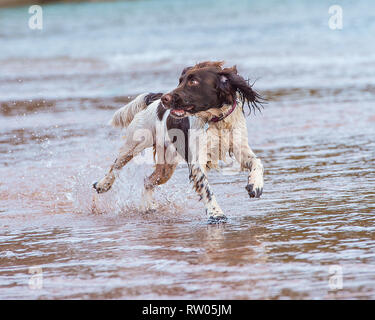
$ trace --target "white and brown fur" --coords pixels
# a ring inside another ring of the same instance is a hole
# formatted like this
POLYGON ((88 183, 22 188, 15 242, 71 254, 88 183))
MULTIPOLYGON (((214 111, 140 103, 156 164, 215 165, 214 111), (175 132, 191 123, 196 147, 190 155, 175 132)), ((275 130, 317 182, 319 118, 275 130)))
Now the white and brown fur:
MULTIPOLYGON (((107 174, 98 182, 93 185, 98 193, 106 192, 111 188, 120 170, 134 157, 146 148, 154 147, 155 170, 144 182, 143 202, 145 211, 154 207, 152 196, 155 186, 166 183, 173 174, 178 163, 183 159, 188 163, 190 181, 203 202, 208 216, 211 222, 221 221, 226 219, 209 184, 207 177, 207 171, 211 168, 217 168, 219 160, 224 160, 228 152, 240 163, 242 170, 248 171, 248 178, 246 188, 250 197, 259 197, 263 190, 263 165, 250 148, 248 142, 248 133, 243 109, 246 101, 236 87, 233 98, 237 100, 237 106, 231 114, 217 122, 209 122, 214 117, 219 117, 227 113, 234 101, 203 110, 197 108, 193 111, 191 107, 186 107, 186 116, 182 118, 177 118, 170 114, 173 108, 167 108, 162 101, 165 95, 159 94, 141 94, 114 114, 111 124, 116 127, 128 129, 124 144, 121 148, 117 158, 107 174), (196 137, 203 137, 204 145, 200 143, 196 149, 191 146, 196 146, 196 137), (200 156, 203 150, 204 155, 200 156)), ((216 67, 221 68, 222 63, 214 63, 216 67)))

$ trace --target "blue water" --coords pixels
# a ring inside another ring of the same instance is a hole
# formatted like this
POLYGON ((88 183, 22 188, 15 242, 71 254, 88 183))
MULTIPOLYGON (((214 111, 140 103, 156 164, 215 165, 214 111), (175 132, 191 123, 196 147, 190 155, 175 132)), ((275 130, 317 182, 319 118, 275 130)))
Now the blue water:
POLYGON ((108 97, 134 94, 147 90, 162 91, 172 88, 183 67, 205 60, 225 60, 230 65, 236 64, 241 73, 254 80, 258 79, 257 86, 265 90, 281 90, 293 88, 306 88, 320 90, 327 87, 341 89, 343 95, 369 87, 373 93, 375 66, 375 49, 373 39, 375 32, 375 6, 372 0, 352 1, 340 1, 343 11, 343 30, 331 30, 328 25, 329 15, 328 10, 332 3, 328 1, 245 1, 199 0, 185 1, 154 0, 150 1, 129 1, 109 3, 52 4, 43 6, 44 25, 42 31, 28 29, 28 7, 0 9, 0 84, 3 88, 0 93, 0 100, 43 98, 92 97, 103 96, 108 97))

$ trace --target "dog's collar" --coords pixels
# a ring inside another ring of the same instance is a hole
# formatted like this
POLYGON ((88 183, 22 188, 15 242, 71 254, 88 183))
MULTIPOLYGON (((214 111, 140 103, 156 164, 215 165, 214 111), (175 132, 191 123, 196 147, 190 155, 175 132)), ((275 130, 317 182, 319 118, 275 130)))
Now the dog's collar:
POLYGON ((237 102, 235 98, 232 106, 230 110, 229 110, 221 116, 220 117, 216 117, 216 116, 212 118, 212 119, 208 121, 210 122, 214 122, 215 123, 220 121, 224 119, 230 115, 235 109, 237 105, 237 102))

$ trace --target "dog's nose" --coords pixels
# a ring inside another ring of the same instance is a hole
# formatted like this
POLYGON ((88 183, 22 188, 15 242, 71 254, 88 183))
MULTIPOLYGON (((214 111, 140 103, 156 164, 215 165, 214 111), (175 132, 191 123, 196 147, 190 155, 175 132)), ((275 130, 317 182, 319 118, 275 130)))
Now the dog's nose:
POLYGON ((172 96, 169 94, 164 94, 161 98, 162 103, 166 106, 167 106, 171 103, 172 99, 172 96))

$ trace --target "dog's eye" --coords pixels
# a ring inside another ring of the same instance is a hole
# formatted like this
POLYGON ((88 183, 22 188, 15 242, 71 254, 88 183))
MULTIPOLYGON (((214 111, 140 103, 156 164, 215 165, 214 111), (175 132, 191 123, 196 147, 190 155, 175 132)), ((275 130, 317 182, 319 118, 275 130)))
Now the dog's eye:
POLYGON ((195 86, 199 85, 199 82, 195 79, 190 79, 188 82, 189 85, 191 86, 195 86))

